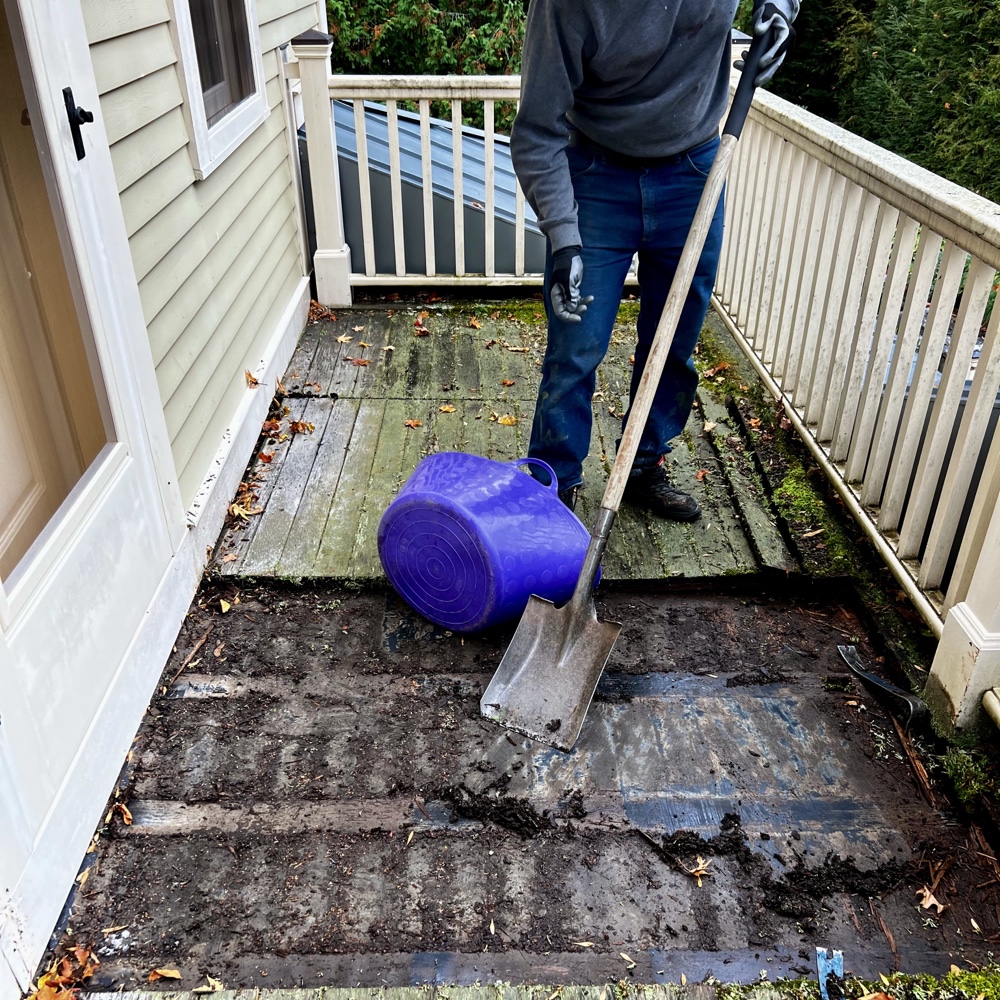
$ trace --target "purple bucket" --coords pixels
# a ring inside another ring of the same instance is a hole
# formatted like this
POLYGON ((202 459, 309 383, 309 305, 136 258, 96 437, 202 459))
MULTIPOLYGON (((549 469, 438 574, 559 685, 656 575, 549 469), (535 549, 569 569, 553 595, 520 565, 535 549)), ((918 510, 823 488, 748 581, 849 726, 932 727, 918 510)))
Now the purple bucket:
POLYGON ((558 498, 558 483, 550 466, 534 458, 504 463, 457 451, 432 454, 422 460, 381 519, 378 534, 378 553, 389 581, 404 600, 427 619, 453 631, 472 632, 521 615, 532 593, 559 604, 571 598, 591 536, 585 526, 558 498), (552 479, 546 488, 518 466, 527 464, 542 467, 552 479))

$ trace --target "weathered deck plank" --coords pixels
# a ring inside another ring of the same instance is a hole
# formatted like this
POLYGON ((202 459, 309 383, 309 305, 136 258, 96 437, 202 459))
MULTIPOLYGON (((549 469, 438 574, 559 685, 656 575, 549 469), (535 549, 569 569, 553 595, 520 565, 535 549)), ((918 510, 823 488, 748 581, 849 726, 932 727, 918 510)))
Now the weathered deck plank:
MULTIPOLYGON (((259 462, 250 472, 259 476, 258 494, 265 513, 225 533, 215 566, 226 575, 381 579, 376 533, 382 515, 421 457, 436 451, 463 450, 508 462, 526 455, 544 351, 544 328, 504 320, 502 308, 472 323, 468 313, 439 311, 424 317, 414 310, 343 310, 337 319, 307 328, 283 379, 289 410, 282 423, 299 419, 315 424, 315 430, 268 446, 273 455, 269 466, 259 462)), ((668 461, 674 481, 697 497, 705 512, 701 520, 689 525, 666 522, 623 504, 604 562, 605 580, 649 580, 753 573, 784 558, 757 497, 741 510, 731 502, 730 464, 714 450, 702 410, 696 410, 668 461)), ((591 453, 586 461, 577 512, 588 528, 596 514, 614 457, 623 408, 627 406, 634 332, 627 325, 616 326, 607 358, 599 371, 591 453)))

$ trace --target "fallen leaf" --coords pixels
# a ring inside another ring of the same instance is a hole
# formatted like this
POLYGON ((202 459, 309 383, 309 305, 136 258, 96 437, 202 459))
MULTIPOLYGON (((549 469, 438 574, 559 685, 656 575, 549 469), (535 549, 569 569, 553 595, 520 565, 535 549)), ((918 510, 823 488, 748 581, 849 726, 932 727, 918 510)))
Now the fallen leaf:
POLYGON ((476 329, 482 329, 482 325, 480 321, 476 317, 472 317, 469 323, 469 327, 476 329))
POLYGON ((410 844, 413 839, 414 835, 414 831, 410 830, 407 840, 407 846, 410 844))
POLYGON ((696 476, 696 480, 700 482, 704 481, 706 477, 710 474, 710 470, 702 468, 697 471, 696 476))
POLYGON ((220 659, 225 646, 225 643, 220 643, 213 651, 213 656, 220 659))
POLYGON ((504 414, 498 418, 496 422, 502 426, 513 426, 517 424, 517 418, 509 414, 504 414))
POLYGON ((236 561, 239 557, 237 553, 227 553, 221 560, 222 563, 228 563, 236 561))
POLYGON ((501 381, 501 385, 505 387, 511 387, 515 385, 515 380, 509 379, 505 379, 501 381))
POLYGON ((156 968, 149 974, 148 981, 153 982, 163 979, 174 979, 178 980, 182 979, 182 975, 178 970, 169 968, 156 968))
POLYGON ((230 609, 231 605, 229 601, 220 598, 220 607, 223 614, 227 613, 230 609))
POLYGON ((370 359, 359 357, 355 357, 353 358, 344 358, 345 362, 349 362, 356 366, 361 367, 370 365, 370 359))
POLYGON ((314 431, 315 427, 313 423, 299 420, 294 421, 290 421, 288 427, 289 431, 293 434, 306 433, 310 433, 314 431))
POLYGON ((268 419, 262 425, 262 432, 266 435, 264 436, 275 437, 279 433, 280 427, 280 421, 273 419, 268 419))
POLYGON ((404 421, 404 426, 408 428, 417 428, 423 425, 422 424, 421 420, 411 419, 404 421))
POLYGON ((429 317, 429 311, 425 310, 418 313, 418 321, 421 321, 429 317))
POLYGON ((446 413, 454 413, 457 409, 454 405, 450 404, 442 404, 439 408, 439 412, 446 413))
POLYGON ((801 537, 804 538, 812 538, 824 532, 825 528, 819 528, 803 534, 801 537))
POLYGON ((119 812, 122 817, 123 823, 128 826, 132 825, 133 819, 131 812, 124 803, 119 802, 114 805, 114 811, 119 812))
POLYGON ((373 346, 369 343, 364 341, 359 341, 359 345, 358 346, 362 348, 367 348, 373 346))
POLYGON ((414 337, 422 337, 429 336, 429 330, 418 323, 415 324, 414 337))
POLYGON ((364 331, 365 327, 362 325, 357 325, 352 327, 353 332, 359 333, 364 331))
POLYGON ((223 991, 226 987, 219 981, 210 976, 206 976, 207 984, 195 988, 192 992, 196 994, 203 994, 223 991))
POLYGON ((255 378, 249 370, 245 370, 245 375, 247 386, 252 389, 257 388, 260 384, 259 380, 255 378))
POLYGON ((262 462, 266 464, 270 464, 273 459, 273 453, 267 453, 262 451, 258 455, 258 459, 262 462))
MULTIPOLYGON (((941 904, 935 897, 931 891, 926 885, 916 891, 916 895, 921 897, 920 907, 928 910, 935 907, 938 916, 947 908, 947 904, 941 904)), ((978 926, 973 919, 973 924, 978 930, 978 926)))
POLYGON ((728 369, 732 366, 727 362, 720 362, 718 365, 705 371, 704 376, 707 378, 711 378, 715 376, 719 373, 728 369))
POLYGON ((750 428, 756 429, 760 427, 761 422, 761 418, 752 418, 748 421, 750 428))
POLYGON ((303 388, 312 388, 319 392, 321 391, 322 387, 320 383, 313 381, 303 383, 303 388))
POLYGON ((530 352, 528 347, 516 347, 508 344, 504 344, 507 350, 513 353, 522 353, 526 354, 530 352))
POLYGON ((85 884, 89 876, 90 872, 90 868, 87 868, 77 877, 76 882, 77 885, 82 888, 85 884))
POLYGON ((681 986, 686 986, 687 982, 686 975, 682 973, 680 978, 680 982, 681 986))
POLYGON ((681 866, 687 874, 697 879, 698 886, 702 888, 702 877, 712 877, 713 873, 707 869, 711 863, 711 859, 706 860, 699 855, 696 859, 696 863, 694 868, 690 869, 683 865, 681 866))
POLYGON ((630 968, 634 968, 637 964, 625 953, 620 951, 620 957, 628 964, 630 968))
POLYGON ((128 925, 118 925, 116 926, 109 927, 101 930, 101 933, 106 936, 128 928, 128 925))
POLYGON ((974 932, 980 935, 981 931, 981 927, 974 918, 970 918, 970 922, 974 932))
POLYGON ((352 342, 353 338, 345 334, 338 336, 337 341, 338 343, 342 343, 344 344, 352 342))
POLYGON ((384 352, 391 352, 395 350, 395 347, 392 345, 385 345, 380 348, 384 352))
POLYGON ((716 421, 705 421, 703 428, 704 432, 708 433, 715 429, 718 425, 716 421))
POLYGON ((495 925, 493 919, 491 919, 489 929, 491 935, 495 935, 495 925))
POLYGON ((587 941, 580 941, 571 943, 575 946, 585 948, 590 948, 594 946, 593 942, 587 941))

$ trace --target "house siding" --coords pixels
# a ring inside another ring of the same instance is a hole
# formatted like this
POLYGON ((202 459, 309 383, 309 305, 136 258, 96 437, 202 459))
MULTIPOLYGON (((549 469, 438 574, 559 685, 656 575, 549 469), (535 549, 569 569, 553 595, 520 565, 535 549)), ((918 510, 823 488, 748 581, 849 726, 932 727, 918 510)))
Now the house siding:
POLYGON ((206 476, 247 389, 244 371, 255 369, 304 273, 278 47, 296 35, 317 25, 320 13, 316 3, 299 0, 258 0, 257 7, 269 116, 207 178, 197 181, 188 150, 190 135, 184 112, 183 76, 170 23, 171 9, 166 0, 84 0, 83 9, 126 229, 183 500, 189 506, 206 476))

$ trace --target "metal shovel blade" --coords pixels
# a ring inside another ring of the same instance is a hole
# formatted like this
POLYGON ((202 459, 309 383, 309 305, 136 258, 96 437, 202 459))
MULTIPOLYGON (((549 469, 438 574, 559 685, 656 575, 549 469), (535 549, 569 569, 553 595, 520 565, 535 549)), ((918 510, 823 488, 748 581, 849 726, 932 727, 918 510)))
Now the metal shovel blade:
POLYGON ((482 715, 506 727, 564 751, 571 750, 577 739, 605 664, 622 627, 620 623, 598 621, 593 600, 590 596, 583 608, 573 600, 559 609, 549 601, 532 595, 503 658, 481 700, 482 715))

